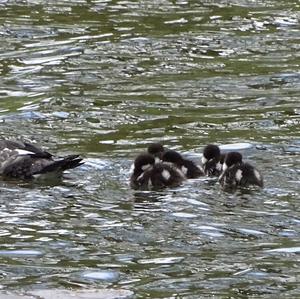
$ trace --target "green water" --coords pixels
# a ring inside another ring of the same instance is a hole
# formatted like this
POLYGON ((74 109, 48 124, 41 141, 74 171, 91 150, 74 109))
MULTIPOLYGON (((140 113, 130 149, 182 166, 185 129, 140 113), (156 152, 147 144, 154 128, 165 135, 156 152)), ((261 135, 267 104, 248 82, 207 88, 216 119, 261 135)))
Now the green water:
POLYGON ((68 173, 60 184, 51 185, 17 182, 0 182, 0 288, 4 291, 26 292, 35 289, 48 289, 114 288, 131 290, 139 298, 299 298, 299 252, 300 218, 299 209, 300 139, 299 6, 298 1, 102 1, 90 0, 30 1, 0 1, 0 122, 2 138, 22 138, 36 142, 57 155, 78 153, 86 159, 85 165, 68 173), (132 160, 153 141, 162 141, 166 147, 179 150, 199 162, 202 149, 208 143, 226 144, 244 142, 254 145, 242 154, 265 175, 265 189, 230 194, 221 191, 216 182, 205 178, 186 182, 182 187, 162 192, 133 192, 128 185, 129 171, 132 160))

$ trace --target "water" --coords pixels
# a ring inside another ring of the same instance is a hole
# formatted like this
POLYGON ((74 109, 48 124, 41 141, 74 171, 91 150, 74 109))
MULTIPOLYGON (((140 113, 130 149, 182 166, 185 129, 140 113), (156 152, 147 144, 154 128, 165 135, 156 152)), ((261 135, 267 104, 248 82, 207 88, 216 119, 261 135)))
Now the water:
POLYGON ((21 137, 38 143, 57 155, 79 153, 87 160, 85 165, 68 173, 60 183, 46 184, 1 181, 0 186, 0 238, 1 290, 23 293, 33 289, 54 289, 111 288, 131 290, 139 298, 297 298, 299 293, 299 236, 300 232, 299 195, 300 134, 299 5, 297 1, 108 1, 0 1, 0 122, 2 138, 21 137), (224 193, 213 180, 202 178, 186 182, 182 187, 160 192, 135 192, 128 188, 128 172, 134 157, 152 141, 163 141, 164 145, 181 151, 198 161, 204 145, 211 142, 224 145, 235 143, 251 144, 243 149, 244 156, 264 173, 265 189, 224 193))

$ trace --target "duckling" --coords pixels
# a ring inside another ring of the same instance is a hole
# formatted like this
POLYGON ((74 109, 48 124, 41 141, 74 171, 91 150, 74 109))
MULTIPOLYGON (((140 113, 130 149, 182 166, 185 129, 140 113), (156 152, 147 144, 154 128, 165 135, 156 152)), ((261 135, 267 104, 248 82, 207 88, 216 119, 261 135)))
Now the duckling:
POLYGON ((77 167, 83 164, 82 159, 77 155, 71 155, 61 158, 55 159, 53 155, 48 152, 43 150, 37 146, 27 142, 7 140, 0 140, 0 175, 4 178, 11 178, 28 180, 43 176, 44 178, 48 176, 55 175, 55 177, 59 177, 63 171, 77 167))
POLYGON ((262 188, 264 184, 263 182, 263 178, 259 171, 254 167, 248 163, 242 162, 242 154, 238 152, 230 152, 225 155, 223 166, 223 171, 220 177, 219 176, 219 181, 221 185, 224 189, 233 189, 237 187, 249 187, 250 185, 254 185, 258 186, 262 188))
POLYGON ((171 163, 175 165, 184 175, 187 178, 196 178, 204 175, 204 172, 202 168, 194 163, 193 161, 186 159, 185 159, 177 152, 173 150, 169 150, 165 151, 161 159, 165 162, 171 163))
POLYGON ((207 176, 219 176, 222 172, 222 165, 224 161, 225 154, 221 154, 220 148, 216 145, 212 144, 208 144, 203 150, 202 162, 204 171, 207 176))
POLYGON ((181 172, 171 165, 167 163, 159 162, 161 163, 155 163, 155 159, 152 155, 148 153, 144 153, 139 155, 134 162, 134 169, 130 179, 130 184, 133 189, 148 190, 165 188, 166 187, 175 187, 180 185, 185 179, 181 172))

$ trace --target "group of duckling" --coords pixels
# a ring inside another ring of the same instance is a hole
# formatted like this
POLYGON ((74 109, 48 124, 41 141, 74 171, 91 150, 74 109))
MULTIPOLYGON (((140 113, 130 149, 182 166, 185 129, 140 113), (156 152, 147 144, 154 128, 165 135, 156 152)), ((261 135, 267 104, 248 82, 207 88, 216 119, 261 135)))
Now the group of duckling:
POLYGON ((133 189, 146 190, 159 189, 167 187, 175 187, 180 185, 187 179, 197 178, 202 176, 217 177, 220 184, 223 189, 234 189, 240 187, 248 187, 252 185, 256 186, 263 187, 263 177, 257 169, 248 163, 244 162, 241 153, 235 151, 222 153, 218 145, 210 144, 203 149, 202 165, 198 165, 193 161, 185 158, 177 151, 169 149, 165 149, 161 143, 154 143, 149 145, 146 152, 138 155, 134 162, 133 172, 130 179, 130 184, 133 189))
MULTIPOLYGON (((202 166, 198 165, 193 161, 185 158, 175 150, 167 149, 160 143, 154 143, 149 145, 146 152, 137 156, 134 162, 133 172, 130 181, 131 187, 135 189, 146 190, 159 189, 167 187, 175 187, 181 185, 184 180, 197 178, 203 176, 217 177, 221 186, 225 189, 229 188, 246 187, 253 185, 263 187, 263 178, 259 171, 251 165, 243 161, 242 154, 238 152, 232 152, 222 153, 218 145, 210 144, 203 149, 202 166)), ((4 178, 9 178, 31 180, 29 179, 53 176, 59 177, 66 170, 74 168, 83 164, 85 162, 77 155, 71 155, 64 157, 56 157, 32 143, 26 142, 6 140, 0 140, 0 176, 4 178)))

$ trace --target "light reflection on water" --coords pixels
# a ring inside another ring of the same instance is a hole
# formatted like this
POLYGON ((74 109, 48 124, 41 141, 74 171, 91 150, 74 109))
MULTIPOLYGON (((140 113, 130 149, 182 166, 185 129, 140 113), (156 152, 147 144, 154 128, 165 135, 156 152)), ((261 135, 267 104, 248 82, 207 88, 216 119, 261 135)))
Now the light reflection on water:
POLYGON ((260 297, 281 296, 294 299, 299 293, 296 255, 299 251, 300 216, 297 208, 299 199, 299 85, 298 52, 299 21, 297 2, 275 1, 204 1, 197 3, 181 1, 123 2, 101 1, 27 1, 26 5, 9 2, 1 2, 0 53, 0 122, 2 138, 21 137, 37 142, 58 155, 80 153, 86 160, 86 164, 66 174, 62 181, 43 184, 6 181, 0 184, 1 289, 25 291, 33 287, 56 288, 112 287, 130 289, 140 298, 195 298, 260 297), (158 192, 137 192, 129 189, 128 172, 134 156, 146 148, 147 144, 158 140, 200 162, 203 145, 213 142, 224 145, 243 141, 251 146, 243 149, 243 155, 264 173, 266 187, 262 190, 245 190, 232 193, 223 193, 214 179, 202 178, 185 182, 182 187, 158 192))

